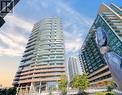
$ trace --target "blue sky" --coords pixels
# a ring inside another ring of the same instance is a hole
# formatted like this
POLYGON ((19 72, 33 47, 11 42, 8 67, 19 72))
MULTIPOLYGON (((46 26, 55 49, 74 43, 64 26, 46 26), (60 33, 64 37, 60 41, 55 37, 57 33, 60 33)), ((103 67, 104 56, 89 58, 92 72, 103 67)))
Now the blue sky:
POLYGON ((45 17, 50 17, 57 16, 61 18, 62 20, 63 25, 64 29, 65 45, 66 53, 66 59, 70 55, 78 56, 78 51, 80 48, 86 35, 87 35, 88 31, 94 20, 101 4, 104 3, 108 4, 113 3, 119 6, 122 6, 122 0, 20 0, 20 1, 14 9, 14 13, 12 14, 8 14, 5 18, 6 23, 5 23, 1 29, 0 34, 0 80, 0 84, 2 84, 6 86, 11 85, 12 80, 16 71, 23 52, 34 23, 35 23, 45 17))

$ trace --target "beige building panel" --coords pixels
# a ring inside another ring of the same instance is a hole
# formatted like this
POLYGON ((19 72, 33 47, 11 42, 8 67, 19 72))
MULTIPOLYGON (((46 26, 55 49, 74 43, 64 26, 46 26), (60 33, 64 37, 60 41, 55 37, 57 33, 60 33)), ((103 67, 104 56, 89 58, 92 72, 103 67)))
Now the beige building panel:
POLYGON ((110 74, 112 73, 109 71, 107 72, 106 72, 97 76, 94 77, 89 79, 89 81, 91 81, 99 78, 110 74))
POLYGON ((90 74, 88 77, 90 77, 106 69, 109 68, 107 65, 102 68, 90 74))
POLYGON ((38 70, 30 71, 23 73, 19 74, 22 75, 26 75, 35 73, 44 72, 58 72, 56 71, 61 72, 59 71, 63 72, 64 71, 65 73, 65 69, 53 69, 51 70, 38 70))
POLYGON ((42 82, 53 81, 59 81, 61 79, 59 78, 44 78, 42 79, 34 79, 26 80, 22 80, 18 82, 19 84, 22 83, 28 83, 37 82, 44 81, 42 82))
POLYGON ((41 68, 39 69, 44 68, 65 68, 65 66, 64 65, 60 65, 56 66, 58 65, 54 66, 50 66, 46 65, 48 66, 40 66, 32 67, 28 69, 20 70, 23 72, 32 70, 37 69, 38 69, 41 68))
POLYGON ((97 82, 93 82, 89 84, 91 85, 96 84, 107 81, 111 81, 112 79, 113 78, 108 78, 97 82))

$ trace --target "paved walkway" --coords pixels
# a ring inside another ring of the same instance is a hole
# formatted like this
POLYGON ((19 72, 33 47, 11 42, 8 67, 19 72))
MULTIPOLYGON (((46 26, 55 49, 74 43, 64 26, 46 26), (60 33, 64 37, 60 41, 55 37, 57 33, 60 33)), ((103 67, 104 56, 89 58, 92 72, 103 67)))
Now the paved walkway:
POLYGON ((122 95, 122 92, 118 90, 114 90, 114 91, 116 94, 117 95, 122 95))

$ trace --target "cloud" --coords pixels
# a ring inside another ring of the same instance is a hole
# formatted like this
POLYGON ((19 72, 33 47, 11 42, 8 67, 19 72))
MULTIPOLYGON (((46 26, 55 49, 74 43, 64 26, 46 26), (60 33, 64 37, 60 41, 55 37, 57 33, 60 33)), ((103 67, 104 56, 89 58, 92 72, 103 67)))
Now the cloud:
POLYGON ((22 52, 21 51, 17 49, 6 48, 2 49, 4 48, 0 48, 0 56, 21 56, 22 54, 22 52))
MULTIPOLYGON (((1 48, 4 52, 10 50, 13 52, 13 49, 16 49, 14 56, 15 55, 17 54, 18 57, 18 53, 23 52, 24 47, 27 42, 28 37, 31 32, 34 22, 38 21, 42 18, 46 16, 46 17, 51 16, 58 16, 62 19, 64 31, 65 45, 66 53, 70 53, 74 54, 79 51, 80 48, 86 35, 88 32, 88 30, 92 22, 91 18, 85 17, 74 9, 68 4, 62 1, 58 1, 58 0, 55 2, 52 0, 43 0, 40 2, 37 1, 39 0, 34 0, 33 2, 29 0, 25 1, 22 1, 28 5, 28 7, 25 7, 23 11, 29 12, 25 15, 23 13, 24 19, 22 16, 14 15, 13 16, 9 15, 5 17, 6 23, 4 26, 5 27, 1 30, 6 31, 0 35, 1 39, 0 37, 1 42, 5 44, 5 45, 9 47, 3 48, 2 46, 1 48), (28 9, 32 11, 27 11, 28 9), (6 39, 6 41, 3 40, 6 39), (34 15, 33 13, 34 11, 34 15), (31 20, 32 19, 34 20, 31 20)), ((6 54, 7 56, 7 53, 3 53, 6 54)), ((2 51, 1 54, 2 56, 2 51)))
POLYGON ((8 15, 5 17, 6 23, 9 22, 9 24, 10 24, 17 27, 21 28, 25 30, 25 32, 31 32, 33 26, 33 22, 30 22, 25 19, 22 18, 18 16, 12 15, 8 15))
POLYGON ((77 53, 79 50, 88 32, 89 28, 90 27, 92 23, 92 19, 88 18, 89 17, 84 17, 83 15, 72 8, 68 5, 64 3, 59 1, 60 2, 54 2, 56 3, 55 5, 57 6, 56 10, 58 15, 61 17, 63 14, 62 21, 63 19, 64 34, 65 42, 65 46, 66 54, 71 53, 73 55, 77 55, 77 53))
POLYGON ((31 32, 30 32, 32 28, 33 25, 32 22, 27 22, 23 19, 19 17, 15 16, 9 16, 11 15, 7 16, 5 20, 6 20, 6 22, 4 26, 0 29, 1 30, 0 33, 0 42, 2 45, 0 48, 0 56, 6 55, 9 56, 21 56, 23 51, 24 51, 25 45, 26 45, 28 36, 31 32), (24 34, 20 31, 24 31, 24 33, 28 34, 26 35, 24 34))
POLYGON ((14 49, 18 48, 21 49, 23 47, 22 44, 25 44, 27 40, 26 38, 25 40, 25 38, 21 36, 17 37, 17 35, 15 36, 11 34, 7 34, 3 32, 1 32, 0 35, 0 41, 1 41, 5 44, 7 44, 9 48, 16 48, 14 49))
POLYGON ((80 25, 84 24, 88 26, 91 26, 92 20, 89 18, 85 18, 87 17, 82 16, 82 14, 81 14, 72 8, 68 5, 66 5, 66 4, 62 2, 58 2, 57 4, 58 8, 57 9, 58 13, 62 14, 62 12, 65 12, 67 16, 68 14, 70 16, 69 19, 73 21, 73 22, 78 21, 78 23, 82 24, 80 25))
POLYGON ((82 42, 78 37, 77 39, 75 39, 65 43, 65 48, 68 54, 69 51, 70 52, 74 53, 80 49, 82 42))
POLYGON ((26 43, 26 39, 22 37, 17 37, 19 38, 12 36, 14 35, 9 35, 1 32, 0 37, 0 42, 2 42, 8 46, 9 47, 2 47, 1 45, 0 50, 0 56, 6 55, 11 56, 20 56, 24 50, 24 45, 22 45, 26 43))

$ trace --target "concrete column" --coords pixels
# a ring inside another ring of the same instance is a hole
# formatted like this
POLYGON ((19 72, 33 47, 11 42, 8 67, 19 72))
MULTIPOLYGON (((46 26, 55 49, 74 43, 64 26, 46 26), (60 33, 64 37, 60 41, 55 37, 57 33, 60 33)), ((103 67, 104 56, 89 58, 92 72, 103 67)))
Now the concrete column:
POLYGON ((41 82, 40 80, 39 91, 39 95, 41 92, 41 82))
POLYGON ((48 90, 47 81, 46 83, 46 92, 48 90))
POLYGON ((33 87, 33 92, 35 93, 36 92, 36 88, 33 82, 32 89, 33 87))
POLYGON ((31 93, 32 87, 32 82, 29 88, 29 95, 31 93))
MULTIPOLYGON (((58 90, 59 86, 58 79, 57 81, 56 90, 58 90)), ((67 85, 67 87, 68 87, 68 86, 67 85)))
POLYGON ((28 93, 28 85, 26 85, 25 93, 28 93))
POLYGON ((23 93, 22 92, 22 86, 20 86, 19 94, 23 93))
POLYGON ((30 88, 29 94, 30 93, 36 92, 34 90, 34 88, 33 83, 31 83, 30 88))
POLYGON ((17 87, 17 91, 16 94, 20 93, 19 92, 19 87, 17 87))
POLYGON ((20 87, 20 83, 17 88, 17 95, 19 93, 20 87))

